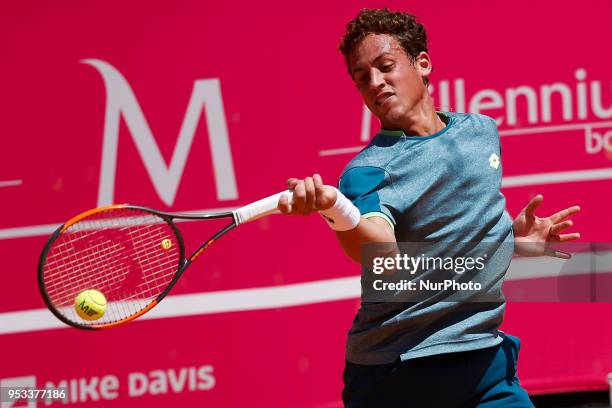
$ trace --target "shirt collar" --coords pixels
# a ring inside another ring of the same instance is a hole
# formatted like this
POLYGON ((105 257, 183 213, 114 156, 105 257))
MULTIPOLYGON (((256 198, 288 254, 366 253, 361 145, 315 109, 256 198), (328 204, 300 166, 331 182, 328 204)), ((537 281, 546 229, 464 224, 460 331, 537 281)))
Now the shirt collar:
MULTIPOLYGON (((379 133, 383 135, 400 137, 405 136, 416 136, 414 135, 408 135, 402 130, 394 130, 384 129, 380 128, 379 133)), ((443 112, 436 112, 445 124, 445 130, 450 124, 450 116, 443 112)), ((442 132, 437 132, 440 133, 442 132)))

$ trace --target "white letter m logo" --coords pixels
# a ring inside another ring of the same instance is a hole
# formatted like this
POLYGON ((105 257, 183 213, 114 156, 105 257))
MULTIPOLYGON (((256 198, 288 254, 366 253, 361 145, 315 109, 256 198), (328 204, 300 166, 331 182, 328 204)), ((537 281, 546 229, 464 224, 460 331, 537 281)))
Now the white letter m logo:
POLYGON ((120 118, 123 117, 158 195, 166 205, 172 206, 193 140, 202 109, 206 106, 205 112, 212 158, 217 196, 218 200, 230 200, 238 197, 231 153, 221 94, 219 79, 195 80, 192 92, 169 166, 165 162, 149 126, 129 84, 118 70, 108 63, 98 59, 88 59, 80 61, 94 67, 99 71, 104 81, 107 93, 100 181, 97 206, 113 204, 120 118))

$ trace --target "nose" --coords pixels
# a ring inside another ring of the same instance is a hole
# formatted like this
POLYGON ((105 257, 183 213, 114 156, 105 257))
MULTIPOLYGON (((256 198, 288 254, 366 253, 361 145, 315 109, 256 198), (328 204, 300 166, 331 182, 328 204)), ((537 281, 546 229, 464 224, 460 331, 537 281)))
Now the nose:
POLYGON ((376 69, 373 69, 370 76, 371 79, 370 84, 374 89, 381 89, 384 87, 385 83, 384 74, 380 71, 376 69))

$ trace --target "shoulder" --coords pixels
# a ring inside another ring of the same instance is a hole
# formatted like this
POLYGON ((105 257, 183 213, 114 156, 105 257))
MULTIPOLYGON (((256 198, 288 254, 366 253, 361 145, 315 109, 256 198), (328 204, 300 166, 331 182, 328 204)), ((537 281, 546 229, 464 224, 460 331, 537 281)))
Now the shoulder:
POLYGON ((344 193, 348 193, 352 195, 357 194, 364 194, 379 189, 389 177, 387 171, 383 168, 375 166, 369 166, 356 166, 346 169, 341 176, 337 187, 344 193))
POLYGON ((342 176, 356 168, 378 168, 384 171, 386 171, 388 164, 397 154, 397 149, 401 149, 400 139, 395 137, 387 137, 377 134, 358 154, 351 159, 345 167, 342 173, 342 176))
POLYGON ((390 160, 391 152, 385 147, 381 147, 379 138, 377 136, 369 142, 367 146, 362 149, 357 155, 353 157, 345 167, 345 171, 351 168, 355 167, 368 166, 385 167, 386 163, 390 160))
POLYGON ((383 183, 385 179, 389 178, 388 172, 385 165, 391 160, 387 157, 381 157, 381 155, 374 152, 368 146, 363 150, 346 165, 340 177, 338 184, 338 188, 343 192, 350 191, 362 193, 375 189, 383 183))
POLYGON ((387 168, 387 164, 395 157, 393 144, 377 136, 363 149, 354 157, 348 163, 343 170, 338 183, 338 187, 345 195, 350 196, 365 194, 380 189, 390 178, 387 168))
POLYGON ((477 125, 479 124, 488 127, 494 126, 493 127, 497 128, 496 121, 492 118, 486 115, 475 113, 465 113, 447 112, 443 113, 448 116, 458 125, 477 125))

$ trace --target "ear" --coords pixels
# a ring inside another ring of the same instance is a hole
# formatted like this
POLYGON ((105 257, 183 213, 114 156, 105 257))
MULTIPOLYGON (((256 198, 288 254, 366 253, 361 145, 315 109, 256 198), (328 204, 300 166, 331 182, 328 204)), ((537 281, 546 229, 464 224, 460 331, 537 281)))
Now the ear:
POLYGON ((420 52, 415 61, 415 66, 418 72, 424 77, 428 76, 431 72, 433 68, 430 57, 428 53, 424 52, 420 52))

